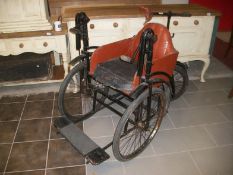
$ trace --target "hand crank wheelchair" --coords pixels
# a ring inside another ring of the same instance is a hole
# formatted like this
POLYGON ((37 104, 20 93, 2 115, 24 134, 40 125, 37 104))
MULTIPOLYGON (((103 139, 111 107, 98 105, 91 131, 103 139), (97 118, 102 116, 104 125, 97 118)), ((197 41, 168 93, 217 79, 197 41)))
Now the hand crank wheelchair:
POLYGON ((178 52, 174 49, 170 33, 166 27, 160 24, 152 23, 146 23, 142 29, 133 37, 98 47, 89 47, 87 25, 89 19, 84 12, 76 14, 76 27, 70 30, 76 35, 76 47, 80 51, 82 41, 83 49, 78 57, 72 60, 70 64, 74 66, 65 78, 60 87, 58 99, 58 106, 62 117, 58 118, 54 123, 60 133, 92 164, 99 164, 110 157, 105 151, 108 147, 112 146, 114 156, 120 161, 126 161, 135 157, 142 152, 155 136, 168 109, 171 98, 178 98, 184 91, 188 81, 185 67, 181 63, 177 63, 178 52), (104 147, 101 148, 74 124, 82 122, 104 108, 107 108, 120 116, 112 141, 104 147), (76 96, 80 96, 85 99, 85 104, 89 103, 91 105, 84 105, 89 109, 83 109, 82 114, 78 114, 71 110, 75 107, 71 99, 76 96), (183 80, 176 79, 177 74, 183 80), (124 111, 118 109, 116 105, 120 106, 124 111), (91 49, 95 49, 92 53, 91 49))

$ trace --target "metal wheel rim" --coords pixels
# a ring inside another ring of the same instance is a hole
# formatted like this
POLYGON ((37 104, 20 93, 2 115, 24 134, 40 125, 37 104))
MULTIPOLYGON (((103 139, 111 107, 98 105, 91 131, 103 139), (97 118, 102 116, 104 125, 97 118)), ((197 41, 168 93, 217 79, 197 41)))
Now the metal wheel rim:
MULTIPOLYGON (((156 113, 151 120, 150 121, 149 125, 153 127, 143 131, 141 128, 133 126, 132 122, 128 121, 130 120, 127 121, 129 129, 130 132, 128 133, 134 132, 134 136, 133 134, 129 135, 121 136, 119 144, 119 148, 121 156, 127 159, 129 159, 139 153, 143 151, 146 145, 151 142, 151 141, 157 132, 159 128, 160 122, 159 120, 161 120, 159 115, 160 111, 156 111, 158 110, 158 105, 154 110, 156 113), (133 149, 132 151, 127 153, 127 151, 131 150, 132 147, 133 149), (158 116, 154 117, 156 114, 158 116), (120 142, 123 141, 123 144, 120 142), (129 146, 128 148, 127 150, 127 146, 129 146), (141 132, 142 130, 143 132, 143 133, 141 132), (125 154, 126 152, 127 154, 127 155, 125 154), (135 129, 132 128, 134 127, 135 129), (127 140, 128 138, 128 142, 127 140)), ((159 96, 161 94, 155 94, 159 96)), ((135 116, 132 112, 130 115, 132 115, 133 114, 135 116)))

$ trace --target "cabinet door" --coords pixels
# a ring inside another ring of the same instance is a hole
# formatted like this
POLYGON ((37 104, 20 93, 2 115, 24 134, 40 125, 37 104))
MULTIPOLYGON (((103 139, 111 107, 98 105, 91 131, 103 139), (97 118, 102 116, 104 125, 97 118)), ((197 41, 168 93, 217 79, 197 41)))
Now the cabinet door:
POLYGON ((201 39, 203 35, 199 30, 190 30, 185 29, 187 30, 176 30, 172 31, 173 37, 173 41, 174 47, 178 50, 180 55, 188 55, 197 54, 199 51, 200 53, 200 46, 202 45, 201 40, 201 39))
POLYGON ((195 16, 191 17, 176 17, 172 18, 170 26, 170 30, 171 34, 174 34, 173 41, 174 47, 179 51, 179 55, 181 56, 188 55, 208 55, 212 33, 214 20, 214 17, 208 16, 195 16))

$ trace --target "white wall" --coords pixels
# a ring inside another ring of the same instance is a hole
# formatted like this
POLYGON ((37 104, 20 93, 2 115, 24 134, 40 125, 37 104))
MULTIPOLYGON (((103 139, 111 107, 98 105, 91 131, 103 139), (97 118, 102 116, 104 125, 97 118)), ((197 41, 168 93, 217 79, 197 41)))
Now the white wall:
POLYGON ((189 0, 162 0, 162 4, 188 4, 189 2, 189 0))

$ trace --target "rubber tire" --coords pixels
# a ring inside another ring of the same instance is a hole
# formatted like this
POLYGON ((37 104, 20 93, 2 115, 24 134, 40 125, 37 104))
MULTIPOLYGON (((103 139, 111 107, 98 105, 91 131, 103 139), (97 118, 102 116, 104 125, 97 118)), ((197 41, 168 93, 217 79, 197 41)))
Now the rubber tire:
POLYGON ((58 98, 58 107, 59 111, 62 116, 65 116, 71 120, 75 120, 75 116, 74 116, 70 114, 65 110, 64 103, 64 98, 67 86, 68 86, 73 76, 78 72, 85 68, 85 65, 82 63, 80 63, 78 64, 71 69, 71 70, 67 75, 61 84, 59 91, 58 98))
POLYGON ((177 81, 174 80, 175 92, 172 99, 174 100, 178 98, 182 95, 183 95, 186 90, 186 89, 188 85, 189 80, 186 68, 185 67, 178 64, 177 64, 174 71, 176 71, 182 78, 182 84, 181 88, 177 91, 177 81))
POLYGON ((139 95, 137 99, 133 101, 130 105, 126 110, 118 123, 114 134, 113 140, 113 144, 112 149, 113 149, 113 153, 116 159, 120 161, 127 161, 132 159, 142 152, 148 145, 156 134, 159 128, 162 121, 162 119, 165 113, 165 108, 166 104, 164 104, 165 102, 165 95, 161 89, 155 88, 154 88, 152 93, 157 93, 161 94, 161 99, 163 108, 161 111, 159 122, 156 126, 159 125, 155 133, 154 131, 157 128, 153 128, 155 129, 150 133, 153 133, 154 132, 154 134, 151 138, 151 134, 149 141, 148 139, 142 144, 146 143, 145 144, 141 149, 136 151, 136 153, 126 158, 121 155, 119 148, 121 134, 128 120, 128 119, 132 113, 138 106, 138 105, 146 99, 149 95, 149 91, 148 89, 144 91, 141 95, 139 95))
POLYGON ((171 87, 166 83, 162 83, 161 87, 159 88, 162 90, 163 90, 165 95, 166 105, 165 110, 167 114, 169 108, 172 97, 171 94, 171 87))
MULTIPOLYGON (((70 114, 65 110, 64 103, 64 98, 66 90, 66 89, 72 78, 76 73, 86 68, 84 63, 82 62, 72 68, 72 69, 65 78, 63 82, 62 82, 59 90, 58 101, 58 108, 61 115, 66 117, 71 120, 74 121, 78 120, 79 121, 83 119, 79 118, 77 120, 77 117, 70 114)), ((96 105, 96 109, 100 108, 101 106, 101 104, 97 103, 96 105)), ((104 90, 107 94, 108 91, 108 89, 106 86, 104 90)), ((106 97, 102 96, 101 98, 104 102, 105 98, 106 97)))

